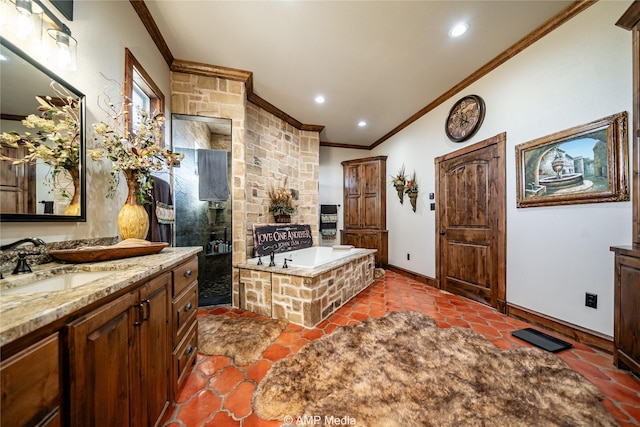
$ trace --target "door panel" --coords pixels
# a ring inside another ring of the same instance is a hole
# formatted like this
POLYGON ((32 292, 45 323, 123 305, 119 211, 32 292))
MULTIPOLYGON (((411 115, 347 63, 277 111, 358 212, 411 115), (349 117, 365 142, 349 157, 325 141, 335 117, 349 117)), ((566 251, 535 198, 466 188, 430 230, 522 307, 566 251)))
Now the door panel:
POLYGON ((506 262, 505 241, 504 148, 505 143, 503 134, 435 160, 438 170, 438 193, 441 201, 438 216, 438 275, 441 288, 491 306, 504 310, 506 294, 505 282, 506 278, 506 262))
POLYGON ((345 203, 344 228, 361 228, 361 219, 360 190, 361 183, 360 176, 360 169, 359 165, 354 165, 345 167, 344 180, 345 203))

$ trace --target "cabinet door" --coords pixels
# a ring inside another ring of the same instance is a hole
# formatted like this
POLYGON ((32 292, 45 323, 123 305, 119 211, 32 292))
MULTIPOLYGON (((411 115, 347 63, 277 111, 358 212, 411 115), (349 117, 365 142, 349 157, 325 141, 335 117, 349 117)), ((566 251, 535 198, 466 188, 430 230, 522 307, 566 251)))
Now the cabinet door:
POLYGON ((381 193, 379 161, 373 161, 362 164, 364 180, 362 185, 363 187, 361 201, 363 209, 361 215, 361 219, 362 227, 368 229, 378 229, 382 228, 381 219, 381 193))
POLYGON ((130 411, 139 401, 133 392, 132 385, 134 381, 132 367, 136 365, 132 343, 138 338, 132 317, 133 307, 137 299, 137 291, 124 295, 68 325, 70 374, 70 425, 79 427, 94 426, 130 426, 131 415, 130 411))
POLYGON ((359 164, 349 165, 344 166, 344 201, 345 205, 344 218, 344 228, 361 228, 362 224, 361 215, 362 217, 362 200, 361 196, 362 192, 361 185, 362 181, 361 176, 361 168, 359 164))
POLYGON ((361 248, 362 246, 362 240, 360 234, 356 233, 352 233, 346 232, 343 231, 342 236, 342 244, 347 245, 352 245, 357 248, 361 248))
POLYGON ((169 383, 170 353, 168 319, 169 301, 168 290, 171 283, 171 273, 166 273, 147 283, 140 288, 140 302, 143 316, 140 331, 141 370, 142 374, 141 383, 141 391, 143 403, 141 409, 145 412, 135 417, 136 421, 141 420, 140 426, 153 426, 169 404, 168 398, 169 394, 169 383))
POLYGON ((640 258, 616 256, 617 272, 615 295, 615 324, 614 339, 615 343, 614 362, 616 366, 630 369, 640 376, 640 258))
POLYGON ((61 394, 60 389, 60 371, 59 340, 58 333, 50 336, 7 359, 2 361, 0 371, 2 401, 0 413, 2 426, 13 426, 54 425, 59 424, 61 394))

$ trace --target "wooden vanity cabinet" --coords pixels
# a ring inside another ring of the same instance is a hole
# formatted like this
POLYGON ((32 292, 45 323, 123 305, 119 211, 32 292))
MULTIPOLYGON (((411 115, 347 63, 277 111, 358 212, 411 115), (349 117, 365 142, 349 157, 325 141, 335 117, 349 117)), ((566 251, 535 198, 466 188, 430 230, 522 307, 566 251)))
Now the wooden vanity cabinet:
POLYGON ((59 333, 55 333, 30 346, 16 354, 2 361, 0 365, 1 393, 2 398, 0 416, 0 425, 5 426, 47 426, 52 427, 61 425, 61 366, 59 333))
POLYGON ((76 320, 67 326, 69 345, 70 377, 70 418, 72 426, 155 426, 169 404, 169 378, 168 291, 171 284, 171 273, 167 272, 147 282, 130 292, 76 320))

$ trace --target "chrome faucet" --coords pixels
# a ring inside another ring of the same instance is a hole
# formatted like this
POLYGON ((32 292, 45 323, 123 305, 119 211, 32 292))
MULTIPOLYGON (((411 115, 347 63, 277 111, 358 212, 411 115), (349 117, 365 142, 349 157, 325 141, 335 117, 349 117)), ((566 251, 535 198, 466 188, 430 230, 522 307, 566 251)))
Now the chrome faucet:
MULTIPOLYGON (((20 274, 29 273, 32 271, 27 262, 25 258, 29 255, 35 255, 35 253, 18 252, 18 261, 16 266, 13 271, 13 275, 20 274)), ((31 237, 25 238, 9 244, 0 246, 0 251, 3 251, 11 249, 25 243, 30 243, 36 246, 45 246, 46 244, 42 239, 31 237)))

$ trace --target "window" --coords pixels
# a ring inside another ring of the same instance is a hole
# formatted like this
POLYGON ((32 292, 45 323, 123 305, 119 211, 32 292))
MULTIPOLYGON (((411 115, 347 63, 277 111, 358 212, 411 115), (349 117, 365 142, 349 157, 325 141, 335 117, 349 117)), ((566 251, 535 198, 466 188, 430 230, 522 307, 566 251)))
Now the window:
MULTIPOLYGON (((149 113, 160 114, 164 114, 164 96, 158 87, 129 50, 125 47, 125 82, 124 86, 125 94, 132 104, 129 108, 129 117, 127 123, 127 131, 133 129, 133 122, 137 119, 139 109, 143 109, 149 113)), ((164 137, 160 145, 164 147, 164 137)))

